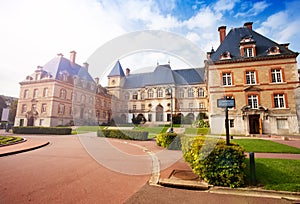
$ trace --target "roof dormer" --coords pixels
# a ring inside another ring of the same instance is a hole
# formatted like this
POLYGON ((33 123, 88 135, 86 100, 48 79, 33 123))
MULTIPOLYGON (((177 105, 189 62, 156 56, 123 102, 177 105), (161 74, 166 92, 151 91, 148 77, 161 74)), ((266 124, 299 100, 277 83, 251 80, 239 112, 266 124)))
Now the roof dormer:
POLYGON ((267 54, 270 55, 275 55, 280 54, 280 50, 278 46, 274 46, 270 47, 267 51, 267 54))
POLYGON ((231 59, 231 56, 229 51, 227 51, 223 52, 220 56, 220 60, 224 60, 231 59))
POLYGON ((245 36, 241 39, 240 44, 240 52, 241 56, 245 58, 254 57, 256 56, 256 42, 250 34, 250 36, 246 35, 248 36, 245 36))

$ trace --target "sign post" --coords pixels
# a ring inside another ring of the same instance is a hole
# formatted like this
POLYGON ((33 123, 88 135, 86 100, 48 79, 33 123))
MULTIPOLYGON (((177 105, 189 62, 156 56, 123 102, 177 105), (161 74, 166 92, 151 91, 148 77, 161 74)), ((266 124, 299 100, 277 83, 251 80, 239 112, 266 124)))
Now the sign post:
POLYGON ((226 145, 230 145, 229 131, 229 127, 228 112, 228 108, 231 108, 235 106, 235 99, 229 99, 225 98, 223 99, 217 99, 217 107, 221 108, 225 108, 225 121, 226 137, 226 145))

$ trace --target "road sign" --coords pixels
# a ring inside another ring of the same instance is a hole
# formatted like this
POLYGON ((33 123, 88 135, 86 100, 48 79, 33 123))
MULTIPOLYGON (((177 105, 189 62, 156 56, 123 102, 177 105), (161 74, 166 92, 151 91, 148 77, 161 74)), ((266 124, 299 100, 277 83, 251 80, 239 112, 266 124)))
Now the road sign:
POLYGON ((217 107, 222 108, 227 108, 225 107, 230 108, 231 108, 235 106, 235 99, 217 99, 217 107))

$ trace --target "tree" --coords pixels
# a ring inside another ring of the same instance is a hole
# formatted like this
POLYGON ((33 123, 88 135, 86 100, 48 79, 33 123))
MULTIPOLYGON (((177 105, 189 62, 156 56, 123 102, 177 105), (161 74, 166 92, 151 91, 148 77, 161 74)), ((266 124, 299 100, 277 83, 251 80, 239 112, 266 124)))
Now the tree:
POLYGON ((7 108, 6 102, 5 101, 1 95, 0 98, 0 118, 1 120, 3 108, 7 108))
POLYGON ((11 105, 10 107, 9 118, 8 117, 9 122, 14 123, 15 118, 16 116, 17 108, 18 100, 14 100, 11 105))

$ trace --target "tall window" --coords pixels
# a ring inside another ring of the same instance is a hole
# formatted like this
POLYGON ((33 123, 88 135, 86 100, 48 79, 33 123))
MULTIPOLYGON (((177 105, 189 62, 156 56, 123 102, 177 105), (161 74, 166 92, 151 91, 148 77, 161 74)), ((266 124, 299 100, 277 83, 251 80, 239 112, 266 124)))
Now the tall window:
POLYGON ((125 101, 126 100, 129 100, 129 93, 127 91, 124 96, 125 101))
POLYGON ((22 113, 25 113, 27 110, 27 106, 28 105, 24 104, 22 106, 22 113))
POLYGON ((36 104, 32 104, 32 111, 36 111, 36 104))
POLYGON ((86 96, 82 94, 81 97, 81 101, 83 104, 86 100, 86 96))
POLYGON ((60 92, 60 98, 65 99, 66 97, 66 90, 65 89, 61 89, 60 92))
POLYGON ((184 98, 184 90, 183 89, 179 89, 178 94, 178 98, 184 98))
POLYGON ((27 99, 29 94, 29 90, 25 90, 24 93, 24 99, 27 99))
POLYGON ((136 110, 136 105, 133 105, 133 110, 136 110))
POLYGON ((148 92, 148 98, 153 98, 154 94, 153 90, 151 88, 148 92))
POLYGON ((191 97, 189 98, 194 97, 194 92, 193 88, 189 88, 188 91, 188 97, 191 97))
POLYGON ((205 107, 204 103, 202 102, 199 103, 199 108, 202 109, 206 108, 205 107))
POLYGON ((256 84, 256 72, 254 71, 247 71, 246 74, 246 84, 256 84))
POLYGON ((226 86, 231 85, 232 85, 232 78, 231 73, 223 73, 222 76, 222 85, 226 86))
POLYGON ((145 96, 145 94, 143 90, 141 93, 141 99, 144 100, 145 96))
POLYGON ((163 97, 163 91, 160 87, 160 89, 158 89, 157 94, 158 97, 161 98, 163 97))
POLYGON ((58 110, 58 114, 64 114, 65 110, 65 106, 63 104, 59 104, 58 110))
POLYGON ((137 100, 138 99, 138 95, 135 91, 135 94, 134 92, 132 96, 133 100, 137 100))
POLYGON ((38 96, 38 89, 34 89, 33 96, 33 98, 37 98, 38 96))
POLYGON ((44 88, 43 91, 43 97, 47 97, 48 95, 48 88, 44 88))
POLYGON ((248 105, 253 109, 257 109, 258 107, 258 96, 256 95, 248 95, 248 105))
POLYGON ((271 72, 272 82, 275 83, 279 83, 283 81, 282 78, 282 74, 281 69, 272 69, 271 72))
POLYGON ((253 53, 253 48, 244 48, 244 57, 253 57, 254 56, 253 53))
POLYGON ((199 88, 198 91, 198 97, 204 97, 204 92, 203 88, 199 88))
POLYGON ((41 112, 44 113, 46 112, 46 109, 47 105, 46 104, 42 104, 41 112))
POLYGON ((274 94, 274 107, 277 108, 284 108, 286 107, 285 102, 285 98, 284 94, 274 94))

